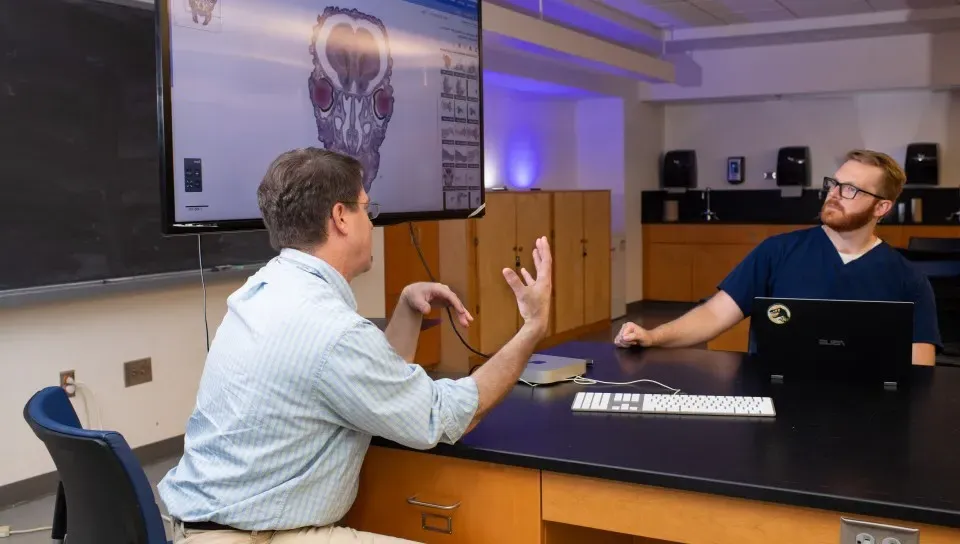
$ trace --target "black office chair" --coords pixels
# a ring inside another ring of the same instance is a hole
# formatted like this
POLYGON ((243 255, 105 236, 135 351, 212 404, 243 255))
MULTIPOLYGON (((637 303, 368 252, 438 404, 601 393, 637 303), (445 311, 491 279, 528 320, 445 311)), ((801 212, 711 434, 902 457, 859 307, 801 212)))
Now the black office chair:
MULTIPOLYGON (((960 252, 936 251, 931 249, 917 250, 909 249, 900 252, 920 271, 927 276, 933 289, 937 307, 937 315, 944 348, 937 358, 937 364, 956 366, 960 366, 960 252)), ((942 244, 939 249, 945 249, 949 244, 942 244)), ((951 240, 949 239, 926 239, 930 240, 951 240)))
POLYGON ((960 253, 960 238, 938 238, 916 237, 911 237, 908 243, 907 250, 914 251, 936 253, 960 253))
POLYGON ((38 438, 43 441, 55 463, 60 479, 54 512, 52 540, 72 544, 168 544, 161 515, 145 473, 122 435, 116 432, 84 430, 66 394, 60 387, 48 387, 34 394, 23 409, 23 416, 38 438))

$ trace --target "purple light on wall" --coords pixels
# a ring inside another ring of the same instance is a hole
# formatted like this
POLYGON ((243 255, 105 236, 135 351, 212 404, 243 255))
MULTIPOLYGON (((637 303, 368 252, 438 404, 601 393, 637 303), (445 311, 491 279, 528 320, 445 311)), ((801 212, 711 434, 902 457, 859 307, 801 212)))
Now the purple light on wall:
POLYGON ((524 189, 534 186, 538 180, 540 166, 538 146, 533 135, 524 131, 515 131, 508 136, 505 157, 507 182, 511 187, 524 189))

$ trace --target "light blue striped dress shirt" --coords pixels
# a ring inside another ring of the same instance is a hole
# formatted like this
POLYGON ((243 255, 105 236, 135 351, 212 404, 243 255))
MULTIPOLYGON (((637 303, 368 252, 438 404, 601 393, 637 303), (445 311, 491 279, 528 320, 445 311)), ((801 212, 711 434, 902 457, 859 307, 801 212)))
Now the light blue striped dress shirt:
POLYGON ((172 517, 186 521, 210 521, 244 530, 279 530, 332 524, 343 518, 355 499, 360 468, 373 434, 413 448, 428 449, 440 442, 453 443, 463 435, 478 407, 478 390, 473 378, 432 380, 421 367, 403 361, 376 326, 358 314, 354 295, 345 278, 322 260, 302 252, 285 249, 227 299, 228 311, 212 343, 198 391, 196 408, 187 422, 183 459, 159 483, 159 492, 172 517))

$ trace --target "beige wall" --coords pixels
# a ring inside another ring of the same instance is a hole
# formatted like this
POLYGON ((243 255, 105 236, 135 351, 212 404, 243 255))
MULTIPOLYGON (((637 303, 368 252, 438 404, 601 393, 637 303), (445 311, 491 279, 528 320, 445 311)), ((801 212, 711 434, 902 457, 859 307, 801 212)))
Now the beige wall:
POLYGON ((577 187, 577 136, 575 124, 576 102, 531 92, 523 92, 487 85, 484 89, 484 132, 485 182, 487 187, 514 187, 528 183, 544 189, 573 189, 577 187))
POLYGON ((763 179, 763 172, 775 170, 777 151, 780 147, 802 145, 810 146, 813 180, 834 173, 848 149, 867 148, 888 153, 902 165, 908 143, 914 142, 939 142, 941 151, 941 185, 960 186, 960 91, 905 90, 868 92, 839 95, 785 97, 777 99, 666 105, 665 149, 696 149, 698 162, 698 183, 700 187, 757 189, 775 187, 775 181, 763 179), (726 159, 730 156, 746 156, 746 182, 738 186, 729 186, 725 180, 726 159))
POLYGON ((706 99, 835 92, 857 92, 884 89, 916 89, 943 88, 960 85, 960 64, 956 59, 956 51, 960 50, 960 32, 935 34, 917 34, 779 45, 702 50, 682 55, 675 84, 651 84, 650 97, 657 100, 706 99))
POLYGON ((653 103, 636 101, 626 105, 626 115, 624 145, 625 151, 625 185, 624 189, 626 244, 626 299, 628 303, 643 300, 643 264, 641 215, 642 191, 656 189, 659 185, 659 165, 660 155, 664 147, 664 131, 665 119, 664 106, 653 103))
MULTIPOLYGON (((0 451, 0 486, 55 470, 47 452, 22 418, 23 405, 33 393, 44 387, 57 384, 60 370, 75 369, 77 380, 91 386, 101 410, 103 427, 121 432, 133 448, 183 434, 187 418, 194 405, 195 394, 206 356, 200 281, 193 285, 143 292, 0 310, 0 373, 7 378, 0 381, 0 427, 4 432, 4 446, 0 451), (121 363, 143 357, 152 357, 153 382, 124 389, 121 363)), ((376 228, 374 243, 375 266, 369 273, 357 279, 353 285, 362 315, 382 318, 384 310, 382 231, 376 228)), ((232 281, 207 285, 207 312, 212 338, 226 310, 226 297, 243 282, 232 281)), ((83 422, 87 424, 82 394, 77 394, 74 405, 83 422)), ((96 410, 91 406, 91 417, 96 424, 96 410)))

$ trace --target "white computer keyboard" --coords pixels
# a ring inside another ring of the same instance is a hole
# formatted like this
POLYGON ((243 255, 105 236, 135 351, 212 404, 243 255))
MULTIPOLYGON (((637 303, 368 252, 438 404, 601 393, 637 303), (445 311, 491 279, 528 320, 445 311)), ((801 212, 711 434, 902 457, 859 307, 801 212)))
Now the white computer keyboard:
POLYGON ((772 399, 768 397, 670 394, 654 394, 598 392, 577 392, 572 405, 572 411, 589 412, 638 413, 657 414, 772 417, 776 415, 772 399))

